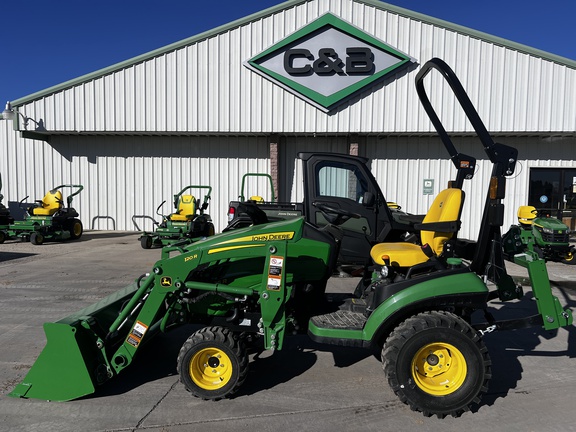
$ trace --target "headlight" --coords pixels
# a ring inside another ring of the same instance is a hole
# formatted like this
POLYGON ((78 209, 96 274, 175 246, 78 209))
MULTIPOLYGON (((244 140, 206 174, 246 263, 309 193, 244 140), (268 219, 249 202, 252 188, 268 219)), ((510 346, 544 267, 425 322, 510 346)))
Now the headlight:
POLYGON ((389 270, 387 266, 382 266, 380 270, 380 275, 384 278, 386 278, 389 274, 389 270))

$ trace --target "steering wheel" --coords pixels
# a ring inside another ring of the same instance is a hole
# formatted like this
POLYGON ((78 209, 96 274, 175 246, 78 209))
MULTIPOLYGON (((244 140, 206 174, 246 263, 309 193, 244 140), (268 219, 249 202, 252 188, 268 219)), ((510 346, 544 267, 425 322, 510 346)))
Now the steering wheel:
POLYGON ((361 218, 361 214, 351 212, 347 210, 340 208, 336 208, 326 204, 322 203, 315 202, 311 204, 322 212, 322 213, 328 222, 335 225, 340 225, 352 218, 357 219, 361 218))

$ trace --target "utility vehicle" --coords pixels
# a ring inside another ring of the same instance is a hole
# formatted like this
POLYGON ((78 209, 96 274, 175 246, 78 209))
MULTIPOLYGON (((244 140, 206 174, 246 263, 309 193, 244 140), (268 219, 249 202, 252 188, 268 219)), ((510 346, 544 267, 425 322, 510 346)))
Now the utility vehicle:
MULTIPOLYGON (((162 258, 135 283, 93 305, 54 323, 44 324, 48 343, 22 383, 9 395, 54 400, 70 400, 95 392, 99 385, 121 373, 133 361, 141 346, 157 332, 190 322, 201 326, 183 345, 176 360, 181 382, 193 396, 215 400, 232 395, 243 386, 249 366, 248 347, 281 351, 288 336, 294 332, 306 332, 315 342, 356 347, 370 347, 380 350, 387 381, 401 400, 427 416, 458 416, 479 401, 488 388, 491 375, 490 357, 482 338, 495 330, 537 325, 549 330, 572 324, 572 315, 552 294, 544 261, 528 249, 510 258, 528 269, 535 301, 536 315, 508 322, 497 322, 489 312, 489 302, 519 299, 524 293, 505 271, 500 231, 503 221, 506 177, 514 174, 517 150, 493 141, 454 73, 442 60, 432 58, 416 75, 416 88, 423 105, 457 169, 456 179, 438 195, 426 216, 413 222, 421 237, 421 245, 405 242, 377 243, 369 252, 373 262, 353 294, 338 296, 324 294, 327 283, 336 265, 344 223, 362 218, 359 213, 319 201, 308 203, 310 210, 321 212, 328 223, 320 228, 301 217, 234 230, 184 245, 162 248, 162 258), (479 236, 475 243, 457 238, 463 199, 462 183, 473 178, 476 162, 474 158, 457 152, 431 105, 424 88, 424 77, 434 69, 446 79, 475 129, 493 168, 479 236), (485 317, 478 322, 471 320, 475 310, 485 317)), ((370 190, 362 190, 362 205, 372 211, 380 204, 370 190)), ((385 224, 377 233, 391 228, 385 224)))

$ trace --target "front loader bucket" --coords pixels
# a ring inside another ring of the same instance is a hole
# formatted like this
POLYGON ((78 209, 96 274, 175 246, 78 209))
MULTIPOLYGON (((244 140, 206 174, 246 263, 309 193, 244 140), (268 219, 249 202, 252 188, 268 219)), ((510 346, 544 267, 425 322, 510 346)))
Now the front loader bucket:
POLYGON ((56 401, 67 401, 94 393, 97 385, 101 384, 112 376, 112 370, 109 366, 103 341, 110 327, 117 319, 122 310, 139 289, 138 284, 134 283, 90 306, 55 323, 44 323, 46 345, 24 379, 8 396, 56 401))

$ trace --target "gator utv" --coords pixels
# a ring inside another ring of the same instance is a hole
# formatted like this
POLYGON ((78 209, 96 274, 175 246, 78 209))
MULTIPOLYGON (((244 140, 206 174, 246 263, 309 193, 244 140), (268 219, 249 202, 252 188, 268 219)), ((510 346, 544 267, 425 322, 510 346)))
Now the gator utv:
POLYGON ((193 396, 216 400, 235 393, 246 379, 249 365, 247 345, 281 351, 288 334, 306 330, 312 339, 321 343, 381 349, 385 373, 394 392, 404 402, 425 415, 456 416, 469 409, 487 390, 491 376, 489 355, 482 338, 493 331, 535 325, 551 330, 572 324, 571 310, 563 310, 557 298, 552 295, 544 261, 529 250, 511 258, 529 270, 537 312, 534 316, 507 322, 496 321, 488 311, 489 302, 517 299, 523 294, 505 271, 500 234, 504 211, 505 179, 515 171, 516 149, 493 142, 453 71, 441 60, 431 59, 415 77, 418 94, 458 170, 455 182, 437 197, 427 215, 417 223, 424 245, 420 247, 406 242, 377 244, 372 248, 373 270, 371 278, 348 295, 325 294, 326 284, 336 265, 342 223, 360 216, 346 209, 315 203, 328 222, 322 229, 300 218, 248 227, 216 235, 190 244, 162 248, 162 258, 135 283, 93 305, 55 323, 44 324, 48 343, 22 383, 9 396, 66 401, 96 392, 98 386, 124 371, 153 334, 188 322, 203 325, 183 345, 176 361, 182 383, 193 396), (459 186, 473 175, 475 160, 457 152, 431 106, 423 86, 424 77, 435 68, 446 79, 474 127, 493 168, 479 236, 474 247, 456 237, 464 194, 459 186), (485 320, 474 322, 471 315, 476 311, 484 312, 485 320))
POLYGON ((0 174, 0 244, 4 243, 5 239, 7 238, 8 234, 7 232, 10 226, 14 222, 14 218, 12 217, 8 208, 6 208, 2 201, 4 197, 1 193, 2 187, 2 180, 0 174))
MULTIPOLYGON (((8 227, 7 234, 9 238, 19 238, 23 241, 29 241, 35 245, 40 245, 47 241, 58 241, 70 239, 75 240, 81 238, 83 231, 83 226, 78 213, 72 206, 73 197, 79 194, 83 189, 82 185, 65 184, 56 187, 48 191, 42 199, 37 201, 27 209, 26 219, 15 221, 8 227), (69 188, 73 191, 66 197, 66 206, 64 206, 63 195, 61 189, 69 188)), ((21 202, 29 198, 25 197, 21 202)))
POLYGON ((506 254, 516 254, 524 248, 528 248, 532 251, 537 253, 539 257, 547 261, 560 262, 565 264, 576 265, 576 248, 569 243, 570 229, 566 225, 556 218, 552 218, 548 212, 539 212, 534 206, 520 206, 517 213, 518 220, 519 224, 511 226, 508 232, 503 236, 504 250, 506 254))
POLYGON ((162 222, 158 225, 154 232, 143 232, 139 239, 141 243, 142 248, 149 249, 154 246, 158 247, 162 247, 183 241, 191 241, 198 238, 212 236, 216 232, 210 216, 205 212, 208 207, 212 188, 208 186, 189 185, 184 188, 178 193, 174 195, 174 204, 175 212, 169 215, 162 215, 159 211, 166 201, 163 201, 158 207, 156 211, 162 218, 162 222), (202 202, 193 195, 183 193, 191 190, 207 190, 202 202))

